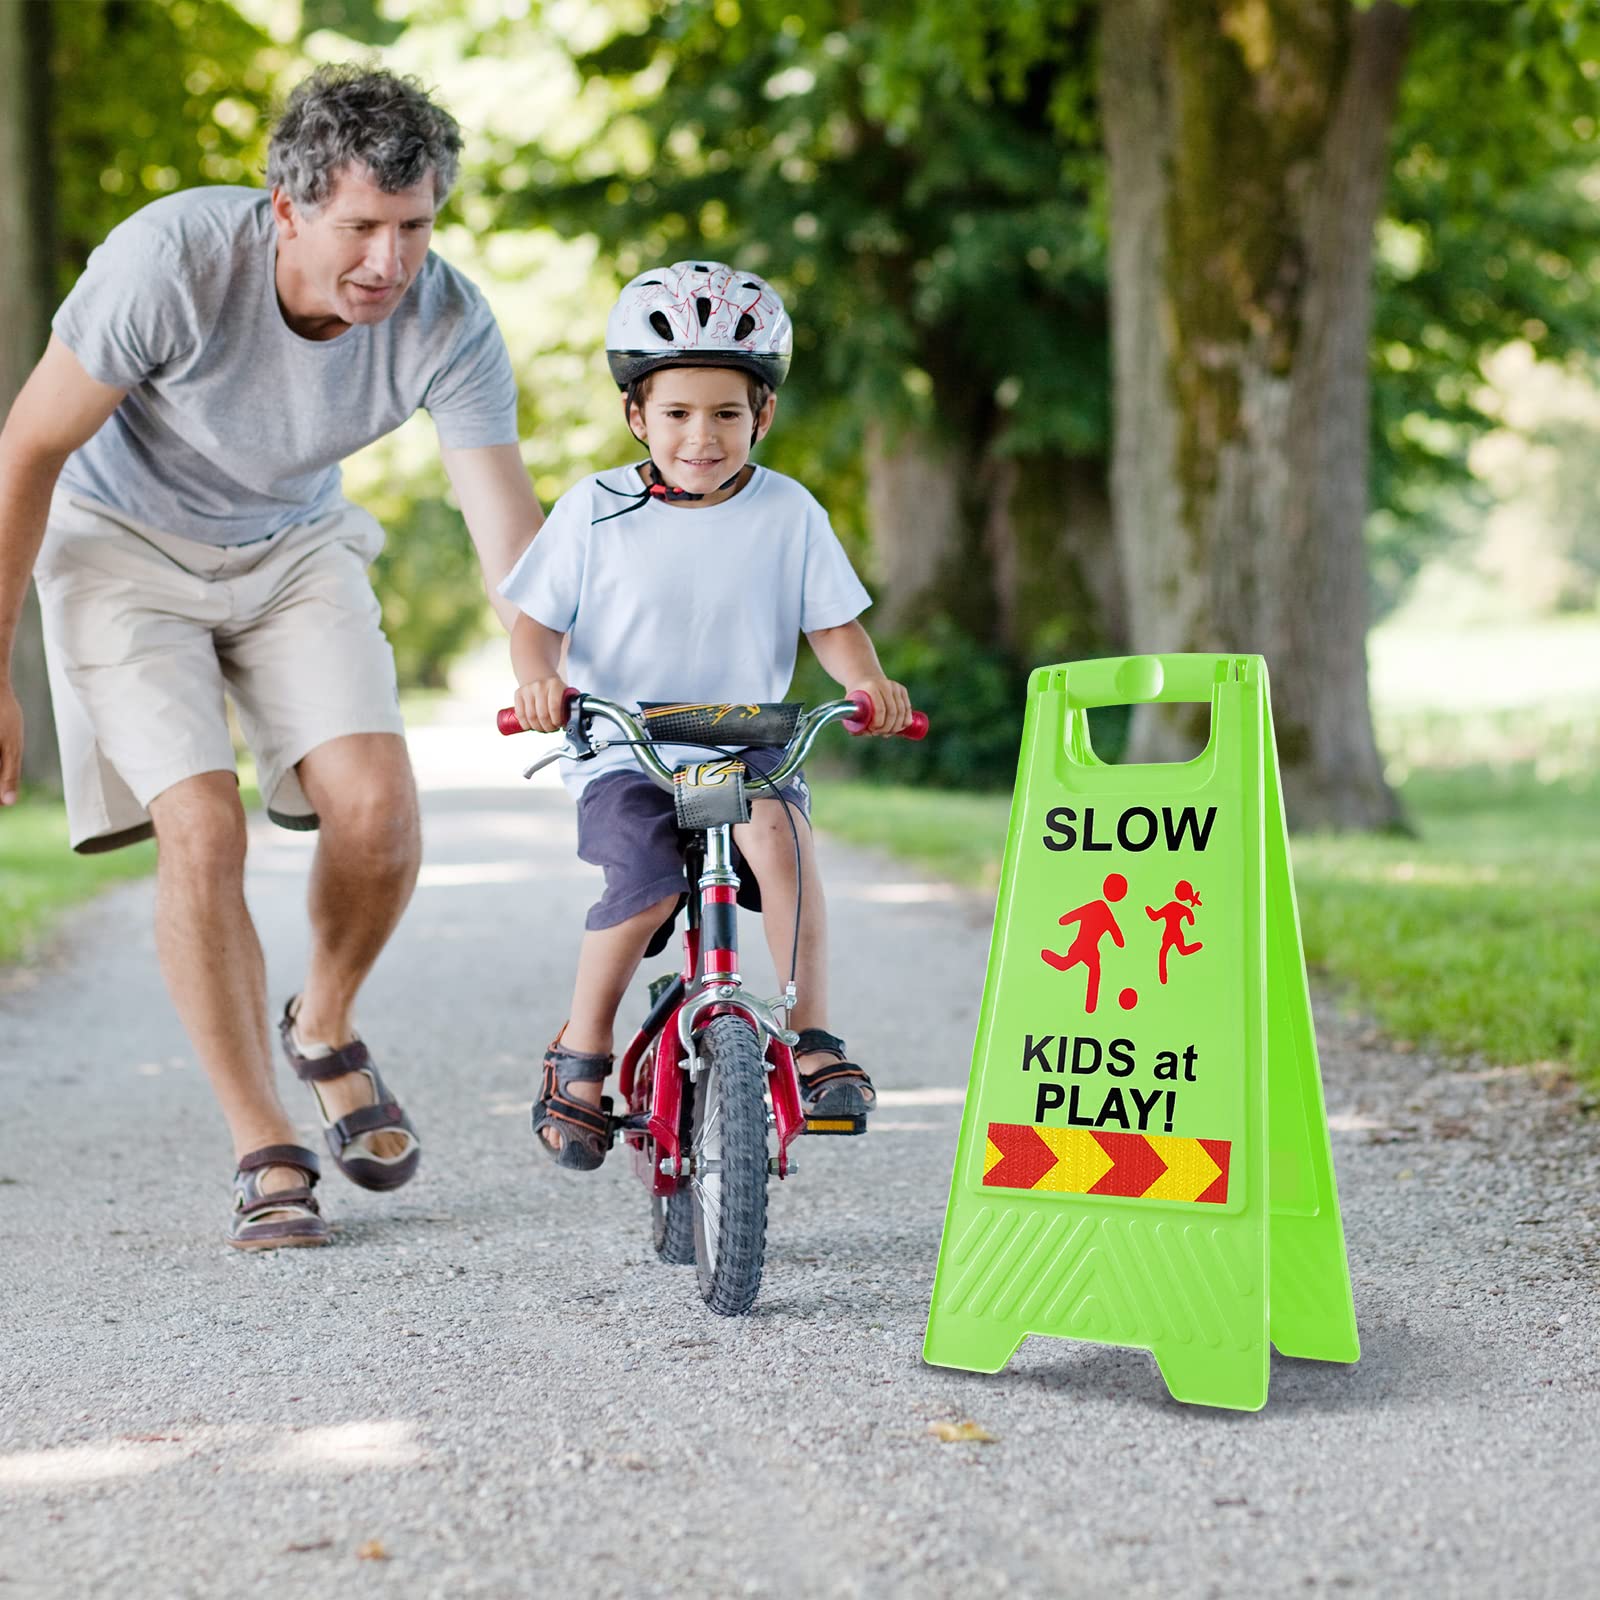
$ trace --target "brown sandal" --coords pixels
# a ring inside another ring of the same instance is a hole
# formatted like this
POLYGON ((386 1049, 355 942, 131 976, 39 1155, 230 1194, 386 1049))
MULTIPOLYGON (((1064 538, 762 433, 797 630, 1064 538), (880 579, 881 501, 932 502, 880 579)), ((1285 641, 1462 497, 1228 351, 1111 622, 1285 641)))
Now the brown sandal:
POLYGON ((846 1059, 844 1040, 819 1028, 800 1029, 798 1042, 793 1048, 794 1057, 825 1051, 838 1059, 809 1073, 799 1073, 802 1109, 808 1133, 857 1134, 866 1132, 866 1117, 876 1104, 876 1092, 868 1075, 860 1066, 846 1059))
POLYGON ((291 1145, 278 1145, 259 1148, 240 1158, 234 1182, 234 1212, 227 1243, 240 1250, 254 1250, 323 1245, 331 1242, 330 1230, 312 1193, 320 1174, 318 1158, 310 1149, 291 1145), (263 1192, 260 1187, 262 1174, 271 1167, 295 1167, 305 1175, 305 1184, 273 1192, 263 1192))
POLYGON ((602 1096, 598 1108, 564 1095, 563 1090, 572 1082, 603 1082, 609 1074, 614 1059, 611 1054, 574 1052, 559 1043, 566 1024, 544 1054, 541 1093, 531 1109, 532 1126, 536 1143, 544 1153, 558 1165, 573 1170, 594 1170, 602 1164, 615 1136, 611 1114, 614 1104, 610 1096, 602 1096), (542 1135, 547 1126, 560 1135, 560 1148, 553 1147, 542 1135))
POLYGON ((328 1147, 338 1169, 357 1186, 379 1192, 400 1187, 413 1177, 420 1161, 420 1141, 407 1115, 385 1085, 363 1041, 358 1038, 324 1056, 308 1057, 301 1054, 295 1043, 294 1024, 299 995, 288 1001, 278 1027, 284 1051, 295 1076, 312 1085, 328 1147), (320 1095, 315 1094, 316 1083, 355 1072, 365 1073, 373 1087, 375 1102, 331 1121, 324 1112, 320 1095), (379 1157, 357 1147, 353 1154, 350 1149, 363 1135, 389 1131, 405 1135, 409 1144, 397 1157, 379 1157))

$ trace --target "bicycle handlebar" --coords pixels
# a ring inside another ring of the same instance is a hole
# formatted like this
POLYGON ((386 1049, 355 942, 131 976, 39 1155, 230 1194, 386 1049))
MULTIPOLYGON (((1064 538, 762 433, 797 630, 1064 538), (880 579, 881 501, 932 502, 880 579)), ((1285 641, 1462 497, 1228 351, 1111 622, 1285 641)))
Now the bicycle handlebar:
MULTIPOLYGON (((832 721, 840 721, 852 735, 866 734, 876 711, 872 698, 864 691, 856 691, 847 698, 825 704, 803 714, 787 746, 784 761, 766 779, 774 789, 800 767, 822 728, 832 721)), ((636 763, 663 788, 673 787, 672 771, 655 752, 654 742, 638 717, 620 705, 569 687, 563 695, 562 709, 569 722, 575 706, 580 716, 597 716, 617 727, 629 740, 636 763)), ((504 707, 495 716, 499 733, 508 736, 526 732, 512 707, 504 707)), ((913 711, 910 725, 895 736, 919 741, 926 736, 930 725, 925 712, 913 711)))

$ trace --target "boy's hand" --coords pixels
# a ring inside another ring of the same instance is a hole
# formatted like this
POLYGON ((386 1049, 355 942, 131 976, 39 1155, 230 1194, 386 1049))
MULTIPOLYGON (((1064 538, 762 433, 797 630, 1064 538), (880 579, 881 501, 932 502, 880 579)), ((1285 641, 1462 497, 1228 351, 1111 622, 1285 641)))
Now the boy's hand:
POLYGON ((513 706, 520 721, 525 729, 547 733, 560 731, 566 724, 561 705, 568 686, 558 674, 531 679, 517 687, 513 700, 513 706))
POLYGON ((912 710, 908 691, 904 686, 883 676, 865 678, 850 685, 846 693, 865 692, 870 696, 874 707, 874 717, 867 731, 874 736, 891 736, 900 732, 910 724, 912 710))

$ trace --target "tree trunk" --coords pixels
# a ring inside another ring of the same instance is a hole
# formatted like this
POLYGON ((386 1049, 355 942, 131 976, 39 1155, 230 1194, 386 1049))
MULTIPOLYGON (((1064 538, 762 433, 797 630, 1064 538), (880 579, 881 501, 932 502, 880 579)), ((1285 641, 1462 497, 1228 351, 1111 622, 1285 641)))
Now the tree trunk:
MULTIPOLYGON (((1365 663, 1367 612, 1363 526, 1366 506, 1372 237, 1384 186, 1388 134, 1408 39, 1406 12, 1389 0, 1357 13, 1346 0, 1258 0, 1250 5, 1182 0, 1119 0, 1102 8, 1101 99, 1110 174, 1115 417, 1112 502, 1134 650, 1258 652, 1268 660, 1287 811, 1295 827, 1381 828, 1400 820, 1373 739, 1365 663)), ((1135 716, 1129 758, 1147 760, 1191 754, 1205 738, 1204 708, 1148 707, 1135 716)))
MULTIPOLYGON (((6 413, 47 342, 54 296, 49 159, 49 5, 0 3, 0 264, 0 418, 6 413)), ((60 791, 60 764, 51 709, 36 598, 30 590, 13 650, 12 681, 26 720, 23 778, 31 787, 60 791)))
POLYGON ((959 563, 966 541, 961 493, 963 470, 954 450, 943 447, 926 435, 910 431, 891 433, 882 423, 869 423, 865 436, 866 494, 874 573, 878 586, 873 615, 874 626, 886 635, 907 631, 942 609, 946 574, 959 563))
POLYGON ((1113 538, 1105 459, 1037 453, 994 458, 988 472, 989 510, 983 545, 992 564, 997 641, 1017 659, 1032 663, 1123 652, 1127 638, 1126 601, 1113 538))
MULTIPOLYGON (((867 499, 877 591, 872 623, 885 636, 907 633, 940 616, 953 620, 969 637, 1024 661, 1045 661, 1121 649, 1127 635, 1126 608, 1113 540, 1104 461, 1056 456, 995 454, 983 438, 961 442, 910 430, 893 435, 877 423, 866 433, 867 499)), ((971 397, 952 395, 951 410, 971 397)))

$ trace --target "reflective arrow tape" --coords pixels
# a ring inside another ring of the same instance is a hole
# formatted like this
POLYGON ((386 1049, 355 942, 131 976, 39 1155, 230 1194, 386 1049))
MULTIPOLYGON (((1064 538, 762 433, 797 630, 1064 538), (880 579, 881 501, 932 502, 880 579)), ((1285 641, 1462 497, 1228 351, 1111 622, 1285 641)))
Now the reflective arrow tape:
POLYGON ((1114 1168, 1114 1162, 1090 1130, 1081 1129, 1037 1128, 1037 1134, 1056 1156, 1058 1163, 1035 1184, 1036 1188, 1065 1193, 1088 1193, 1114 1168))
POLYGON ((1213 1204, 1226 1203, 1232 1141, 989 1123, 985 1151, 984 1186, 1038 1191, 1213 1204))

